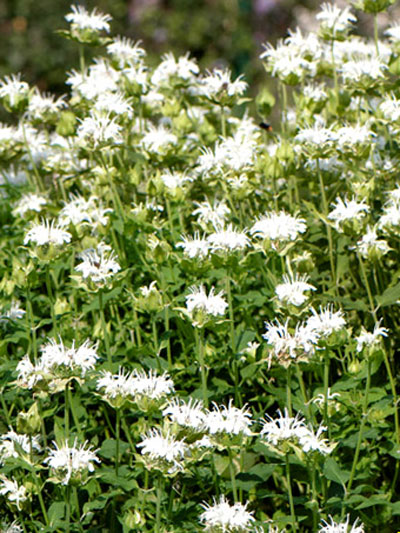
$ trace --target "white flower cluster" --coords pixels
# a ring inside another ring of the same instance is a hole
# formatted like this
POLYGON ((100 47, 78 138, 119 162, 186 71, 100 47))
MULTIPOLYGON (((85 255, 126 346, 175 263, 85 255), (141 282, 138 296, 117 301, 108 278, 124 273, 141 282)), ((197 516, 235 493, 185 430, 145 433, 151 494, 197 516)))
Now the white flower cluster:
POLYGON ((186 296, 186 301, 187 311, 191 317, 194 326, 199 327, 203 326, 206 321, 213 317, 220 317, 224 315, 228 304, 223 297, 223 291, 222 291, 215 295, 215 287, 211 288, 209 295, 207 295, 204 286, 197 287, 192 287, 190 294, 186 296))
POLYGON ((60 338, 58 343, 55 339, 50 339, 48 344, 45 344, 42 348, 42 355, 34 365, 27 354, 26 354, 16 367, 18 374, 17 384, 21 387, 31 389, 38 385, 49 382, 50 387, 56 383, 58 378, 66 378, 70 376, 80 377, 84 377, 88 371, 94 369, 98 357, 97 350, 97 345, 92 345, 90 341, 86 340, 81 346, 75 348, 75 340, 70 348, 66 347, 60 338))
POLYGON ((48 456, 44 461, 49 467, 58 481, 64 485, 68 485, 72 481, 78 481, 83 485, 87 472, 93 472, 95 468, 94 463, 100 463, 100 460, 88 444, 87 441, 79 446, 76 439, 72 447, 66 443, 59 445, 55 442, 53 442, 55 449, 50 449, 48 456))

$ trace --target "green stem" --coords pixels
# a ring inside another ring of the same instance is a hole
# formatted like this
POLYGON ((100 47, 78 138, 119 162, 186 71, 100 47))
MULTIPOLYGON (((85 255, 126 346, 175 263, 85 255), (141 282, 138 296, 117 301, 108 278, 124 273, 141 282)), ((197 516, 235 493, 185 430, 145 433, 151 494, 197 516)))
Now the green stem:
POLYGON ((299 383, 300 389, 302 396, 304 407, 307 413, 307 416, 308 422, 313 423, 313 417, 310 405, 308 399, 304 381, 301 369, 300 368, 299 364, 296 364, 296 370, 297 376, 299 383))
POLYGON ((220 106, 221 112, 221 129, 222 137, 225 138, 226 136, 226 122, 225 109, 223 105, 220 106))
POLYGON ((378 29, 378 15, 376 12, 374 15, 374 39, 377 56, 379 56, 379 48, 378 29))
POLYGON ((66 533, 70 533, 71 504, 70 499, 71 492, 71 488, 69 484, 66 487, 65 493, 66 511, 66 533))
POLYGON ((161 519, 161 509, 162 487, 162 478, 160 474, 157 479, 157 487, 156 492, 157 490, 156 509, 156 526, 155 531, 156 533, 160 533, 161 519))
MULTIPOLYGON (((357 465, 361 446, 364 429, 365 424, 367 416, 369 399, 369 394, 371 378, 371 363, 368 357, 367 364, 367 376, 364 395, 363 410, 361 423, 359 432, 352 466, 349 479, 346 488, 345 493, 347 497, 349 494, 353 483, 357 465)), ((344 514, 344 506, 343 508, 342 515, 344 514)))
POLYGON ((195 328, 195 335, 197 347, 197 351, 198 359, 200 366, 203 402, 205 407, 208 408, 208 399, 207 378, 207 374, 204 359, 204 348, 203 344, 204 340, 203 337, 204 333, 202 328, 195 328))
MULTIPOLYGON (((334 286, 335 292, 337 292, 337 282, 335 270, 335 265, 333 252, 333 248, 332 231, 330 225, 326 223, 328 243, 329 249, 329 255, 331 270, 332 279, 334 286)), ((317 166, 319 182, 321 196, 324 215, 327 217, 329 213, 329 211, 323 179, 321 169, 320 171, 319 159, 317 159, 317 166)))
POLYGON ((110 345, 109 337, 104 312, 104 310, 103 293, 101 289, 99 291, 99 306, 104 340, 106 347, 107 360, 109 369, 109 371, 112 371, 112 359, 110 345))
POLYGON ((78 434, 82 441, 83 439, 84 441, 84 433, 82 429, 80 424, 78 415, 77 415, 73 400, 71 388, 67 386, 66 391, 68 395, 69 405, 74 423, 77 430, 78 434))
POLYGON ((286 396, 288 413, 291 418, 292 416, 292 404, 291 383, 291 368, 292 367, 288 366, 286 374, 287 374, 286 387, 286 396))
POLYGON ((58 329, 57 325, 55 312, 54 307, 54 298, 50 276, 50 267, 48 263, 46 266, 46 287, 50 303, 50 307, 53 326, 54 333, 57 337, 58 333, 58 329))
POLYGON ((289 456, 287 453, 285 456, 286 475, 288 495, 290 511, 291 519, 291 523, 292 531, 296 532, 297 531, 296 526, 296 518, 293 497, 291 484, 290 467, 289 460, 289 456))
POLYGON ((69 403, 69 383, 68 381, 65 387, 65 399, 64 416, 65 436, 65 440, 67 447, 69 444, 69 433, 70 429, 69 412, 70 408, 69 403))
POLYGON ((328 434, 329 438, 331 437, 330 420, 328 414, 328 402, 329 386, 329 382, 330 364, 329 353, 324 349, 324 407, 323 405, 324 422, 328 430, 328 434))
POLYGON ((115 471, 117 478, 118 476, 119 465, 120 447, 120 436, 121 414, 121 409, 117 408, 116 411, 116 427, 115 431, 116 435, 116 446, 115 467, 115 471))
POLYGON ((360 254, 358 252, 357 255, 360 265, 361 271, 364 281, 364 282, 367 292, 368 299, 370 307, 370 310, 376 324, 378 321, 376 311, 374 303, 373 297, 368 278, 366 274, 364 263, 360 254))
POLYGON ((233 496, 235 504, 237 501, 238 503, 238 498, 236 481, 235 468, 233 460, 233 455, 232 448, 230 447, 228 448, 229 462, 229 468, 232 487, 233 496))

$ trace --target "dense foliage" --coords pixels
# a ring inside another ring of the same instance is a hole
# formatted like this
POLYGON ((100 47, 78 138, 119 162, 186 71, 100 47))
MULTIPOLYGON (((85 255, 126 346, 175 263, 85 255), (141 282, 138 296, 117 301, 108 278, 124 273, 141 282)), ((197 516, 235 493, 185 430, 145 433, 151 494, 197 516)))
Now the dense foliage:
POLYGON ((373 17, 376 29, 373 41, 353 36, 357 10, 325 3, 317 16, 318 32, 303 35, 298 30, 274 47, 266 44, 261 59, 269 76, 276 78, 280 96, 281 130, 274 132, 266 121, 275 103, 271 93, 261 92, 255 103, 263 122, 232 111, 246 106, 246 82, 225 69, 201 72, 194 58, 167 54, 156 67, 149 67, 141 44, 110 35, 111 16, 72 5, 63 35, 78 46, 81 68, 67 73, 68 96, 58 98, 41 93, 16 74, 0 81, 0 99, 16 125, 0 125, 1 194, 0 281, 0 491, 2 532, 100 531, 213 532, 393 532, 400 520, 399 485, 400 433, 398 412, 399 264, 400 189, 398 184, 400 104, 399 75, 400 26, 389 27, 380 41, 376 21, 390 0, 358 0, 356 7, 373 17), (94 46, 103 51, 89 62, 87 50, 94 46))

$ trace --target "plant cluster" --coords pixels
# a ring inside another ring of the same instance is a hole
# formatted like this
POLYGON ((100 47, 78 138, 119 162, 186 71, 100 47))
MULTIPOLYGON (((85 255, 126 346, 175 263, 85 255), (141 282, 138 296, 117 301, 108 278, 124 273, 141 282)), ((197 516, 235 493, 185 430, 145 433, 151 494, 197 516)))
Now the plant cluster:
MULTIPOLYGON (((237 106, 246 104, 246 81, 223 68, 203 73, 191 57, 167 54, 155 68, 147 66, 145 49, 124 37, 110 37, 110 16, 75 5, 66 17, 70 27, 62 33, 80 47, 80 69, 66 73, 69 95, 58 98, 42 93, 15 74, 0 81, 0 101, 15 119, 14 125, 0 125, 1 194, 0 275, 0 388, 0 491, 2 532, 105 531, 246 533, 394 531, 400 514, 399 491, 400 430, 398 413, 399 269, 400 188, 397 184, 400 120, 400 26, 392 26, 381 41, 376 30, 373 42, 351 34, 357 20, 354 8, 323 4, 317 17, 319 30, 304 36, 297 30, 273 47, 267 44, 261 57, 267 71, 278 80, 282 107, 281 131, 274 133, 265 121, 274 102, 270 94, 261 92, 256 103, 263 120, 260 125, 246 112, 236 117, 237 106), (105 53, 87 64, 85 50, 100 45, 105 53)), ((356 6, 376 18, 392 1, 360 0, 356 6)))

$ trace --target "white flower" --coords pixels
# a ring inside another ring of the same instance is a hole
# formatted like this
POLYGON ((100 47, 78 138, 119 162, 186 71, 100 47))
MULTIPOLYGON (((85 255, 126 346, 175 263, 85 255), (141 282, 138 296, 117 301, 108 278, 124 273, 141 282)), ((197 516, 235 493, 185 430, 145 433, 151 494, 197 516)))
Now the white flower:
POLYGON ((184 188, 186 184, 192 182, 193 178, 189 177, 183 172, 176 172, 178 171, 173 172, 168 169, 161 174, 160 178, 166 189, 172 193, 174 193, 178 190, 184 188))
POLYGON ((49 245, 53 244, 54 245, 61 246, 65 243, 69 243, 71 241, 72 235, 63 229, 53 221, 45 220, 42 223, 34 224, 25 236, 24 241, 25 245, 31 242, 39 246, 49 245))
POLYGON ((278 243, 281 242, 293 241, 298 237, 299 233, 304 233, 306 230, 305 220, 288 214, 283 211, 277 212, 273 211, 262 216, 250 229, 251 234, 258 238, 271 240, 271 245, 275 250, 278 243))
POLYGON ((208 239, 204 238, 200 238, 199 233, 196 231, 194 237, 188 236, 182 236, 182 240, 176 244, 176 247, 183 248, 184 255, 191 259, 205 259, 208 255, 210 247, 208 239))
POLYGON ((204 426, 211 435, 223 434, 234 435, 251 435, 250 427, 252 423, 251 414, 245 407, 240 409, 232 405, 232 400, 230 400, 228 406, 219 406, 213 401, 213 409, 207 411, 204 422, 204 426))
POLYGON ((202 284, 199 288, 195 287, 190 288, 192 294, 186 295, 186 302, 187 310, 191 316, 195 326, 203 325, 202 324, 209 314, 214 317, 223 316, 229 304, 222 298, 223 291, 215 295, 215 288, 212 287, 208 297, 202 284))
POLYGON ((283 415, 278 409, 279 419, 274 419, 267 414, 262 430, 260 434, 262 439, 264 439, 270 444, 276 447, 286 441, 290 441, 300 446, 305 453, 317 451, 324 455, 329 454, 332 450, 334 446, 327 444, 326 439, 320 439, 322 432, 327 429, 321 425, 316 432, 310 427, 306 426, 304 419, 299 417, 299 413, 294 417, 289 416, 286 408, 283 415))
POLYGON ((112 212, 112 209, 108 208, 103 208, 101 202, 94 196, 89 197, 87 200, 78 194, 73 196, 71 193, 69 202, 64 205, 59 214, 59 222, 62 227, 68 226, 70 224, 77 226, 83 223, 89 225, 94 228, 98 225, 106 226, 108 222, 108 213, 112 212))
POLYGON ((66 104, 63 96, 56 99, 53 95, 49 94, 41 94, 38 89, 34 91, 30 98, 27 112, 29 117, 34 120, 46 120, 47 117, 53 118, 58 116, 61 110, 66 107, 66 104))
POLYGON ((334 133, 336 142, 339 149, 352 148, 359 144, 371 144, 372 138, 376 136, 374 132, 371 131, 367 125, 360 125, 358 124, 354 126, 344 126, 340 128, 334 133))
POLYGON ((29 193, 22 196, 14 206, 13 213, 14 216, 19 216, 24 217, 28 211, 34 211, 38 213, 42 211, 42 208, 47 202, 46 198, 40 195, 33 193, 29 193))
POLYGON ((168 150, 174 146, 178 143, 178 139, 176 135, 171 132, 163 126, 156 127, 152 125, 149 125, 148 128, 149 131, 142 137, 141 144, 144 150, 145 150, 152 154, 157 154, 161 151, 162 152, 168 150))
POLYGON ((277 359, 277 362, 287 368, 292 362, 303 361, 308 361, 310 357, 314 354, 316 346, 320 337, 318 332, 301 323, 297 323, 294 333, 290 334, 288 326, 288 318, 283 325, 277 319, 275 324, 266 322, 266 333, 262 335, 267 342, 273 349, 270 354, 268 360, 268 365, 271 365, 273 358, 277 359))
POLYGON ((122 67, 126 64, 130 65, 135 64, 140 62, 146 54, 145 50, 139 46, 140 42, 135 43, 129 39, 125 37, 118 36, 114 38, 112 43, 108 44, 106 48, 108 53, 109 54, 118 61, 120 66, 122 67))
POLYGON ((205 531, 228 533, 243 533, 252 531, 252 524, 255 520, 251 512, 247 511, 248 502, 244 505, 238 502, 231 506, 222 494, 218 503, 214 499, 214 505, 202 504, 202 506, 205 510, 200 517, 200 521, 205 525, 205 531))
POLYGON ((143 371, 134 370, 132 373, 126 373, 124 369, 120 367, 118 374, 114 375, 108 371, 102 371, 101 376, 97 381, 97 390, 102 390, 102 392, 108 399, 125 398, 134 401, 139 401, 144 398, 154 400, 159 400, 166 396, 174 391, 174 386, 173 382, 167 373, 157 376, 155 372, 151 371, 147 374, 143 371))
MULTIPOLYGON (((137 446, 138 448, 142 448, 141 453, 144 455, 148 455, 149 459, 155 462, 155 468, 166 468, 168 473, 172 474, 184 469, 182 462, 188 453, 188 447, 184 440, 178 440, 167 432, 164 437, 160 429, 153 428, 146 435, 142 435, 142 440, 137 446)), ((150 469, 153 465, 149 465, 150 469)))
POLYGON ((323 125, 324 124, 316 123, 311 126, 305 127, 299 130, 294 139, 297 143, 308 145, 313 145, 320 148, 329 147, 332 143, 334 139, 334 133, 330 127, 328 128, 323 125))
POLYGON ((29 456, 31 448, 31 444, 34 450, 40 451, 41 447, 37 436, 33 436, 31 442, 27 435, 23 434, 18 434, 12 430, 0 436, 0 464, 4 463, 4 461, 10 458, 17 458, 20 456, 21 452, 29 456))
POLYGON ((344 80, 353 81, 359 81, 365 77, 374 80, 385 77, 384 71, 387 70, 387 65, 381 62, 379 58, 368 58, 368 59, 349 61, 343 64, 339 69, 344 80))
POLYGON ((351 27, 353 22, 357 20, 354 14, 352 14, 349 7, 347 5, 343 10, 334 4, 323 3, 321 7, 321 11, 316 15, 316 19, 321 22, 321 27, 330 30, 333 34, 333 36, 348 31, 351 27))
POLYGON ((307 282, 308 276, 304 275, 302 276, 297 274, 294 276, 283 275, 283 283, 276 286, 275 289, 275 293, 280 301, 290 305, 300 306, 308 299, 304 292, 312 290, 316 290, 316 288, 307 282))
POLYGON ((328 516, 330 523, 322 519, 318 533, 364 533, 364 528, 363 524, 359 524, 359 520, 358 517, 353 524, 350 524, 350 520, 349 516, 346 517, 346 521, 342 522, 335 522, 331 516, 328 516))
POLYGON ((315 309, 311 308, 312 316, 307 319, 306 326, 311 329, 315 331, 319 336, 324 337, 329 337, 333 332, 338 331, 345 327, 346 323, 343 317, 343 312, 340 310, 334 313, 331 306, 327 305, 324 309, 321 307, 319 313, 316 312, 315 309))
POLYGON ((305 420, 299 416, 299 412, 295 417, 290 417, 286 408, 285 407, 284 414, 279 410, 278 411, 279 418, 274 419, 267 414, 263 427, 260 433, 261 438, 266 440, 266 441, 274 446, 278 445, 283 441, 298 439, 300 435, 305 428, 305 420))
POLYGON ((27 98, 29 91, 29 85, 25 82, 21 81, 20 74, 14 75, 14 73, 11 77, 7 76, 2 80, 0 82, 0 98, 6 99, 11 107, 15 106, 18 100, 22 98, 27 98))
POLYGON ((224 70, 220 69, 215 69, 211 72, 208 72, 208 75, 201 80, 199 84, 199 92, 211 100, 215 100, 226 94, 231 97, 234 96, 239 96, 243 94, 247 88, 247 83, 242 80, 242 76, 239 76, 235 81, 231 82, 231 72, 227 69, 224 70))
POLYGON ((1 533, 23 533, 23 529, 22 528, 17 522, 17 521, 12 522, 14 523, 9 524, 5 523, 1 523, 1 533))
POLYGON ((363 199, 360 203, 354 198, 350 200, 346 198, 343 200, 337 197, 336 204, 332 204, 334 208, 328 215, 328 219, 334 221, 336 229, 340 231, 340 224, 347 221, 355 220, 359 220, 365 216, 365 214, 369 212, 370 208, 363 199))
POLYGON ((188 402, 186 402, 179 398, 173 398, 167 402, 162 411, 163 416, 167 416, 171 422, 183 427, 191 428, 195 431, 202 431, 204 428, 204 423, 207 415, 201 401, 190 398, 188 402))
POLYGON ((303 90, 303 92, 304 96, 315 102, 319 102, 324 101, 328 98, 328 96, 325 90, 325 85, 321 84, 316 86, 314 85, 306 85, 303 90))
POLYGON ((194 202, 194 205, 199 207, 193 211, 192 216, 197 217, 199 221, 205 224, 210 224, 214 227, 225 226, 225 221, 230 212, 230 210, 227 205, 224 201, 216 202, 212 204, 207 200, 201 203, 197 202, 194 202))
POLYGON ((193 81, 199 72, 199 68, 194 59, 189 59, 189 54, 182 56, 176 61, 171 51, 163 56, 163 60, 156 68, 151 78, 151 83, 157 87, 169 84, 171 78, 175 77, 185 81, 193 81))
POLYGON ((118 91, 118 82, 120 78, 120 73, 116 70, 103 58, 97 59, 97 57, 87 71, 79 72, 72 70, 66 82, 68 84, 72 86, 73 93, 90 101, 94 99, 104 92, 118 91))
POLYGON ((12 300, 10 307, 8 310, 0 314, 0 323, 6 322, 10 320, 13 321, 23 318, 26 313, 26 311, 19 307, 20 303, 18 300, 12 300))
POLYGON ((387 337, 389 332, 388 328, 380 327, 379 323, 376 323, 373 332, 367 332, 364 327, 361 328, 361 332, 357 338, 356 336, 357 344, 357 351, 360 352, 366 347, 370 347, 375 345, 379 343, 382 337, 387 337))
POLYGON ((368 225, 367 231, 357 243, 356 248, 364 258, 368 258, 372 254, 377 253, 380 255, 384 255, 390 251, 390 247, 386 241, 378 239, 377 234, 377 227, 372 228, 368 225))
POLYGON ((154 400, 159 400, 174 391, 174 383, 167 373, 162 374, 161 376, 157 376, 155 372, 150 370, 148 374, 142 370, 139 371, 135 369, 132 374, 132 386, 134 395, 138 398, 146 398, 154 400))
POLYGON ((113 115, 118 115, 126 117, 128 119, 132 119, 133 113, 133 108, 129 102, 122 93, 118 92, 105 91, 97 96, 95 106, 96 110, 113 115))
POLYGON ((237 231, 234 230, 232 225, 230 225, 226 228, 222 228, 208 236, 207 240, 209 244, 211 253, 220 252, 228 253, 240 250, 244 250, 245 248, 250 246, 250 241, 245 232, 237 231))
POLYGON ((323 426, 320 426, 315 434, 314 429, 307 427, 302 429, 299 433, 299 443, 305 453, 308 453, 316 451, 323 455, 327 455, 331 453, 335 446, 328 443, 327 439, 321 438, 321 435, 327 428, 323 426))
POLYGON ((63 367, 68 368, 72 371, 78 371, 83 377, 88 370, 94 369, 98 357, 97 352, 97 345, 92 345, 88 338, 83 344, 76 348, 74 339, 71 348, 67 348, 60 338, 58 344, 55 339, 50 339, 48 344, 46 344, 41 348, 42 354, 38 367, 45 372, 51 372, 57 369, 57 367, 63 367))
POLYGON ((385 34, 388 35, 389 41, 393 43, 398 43, 400 40, 400 24, 397 23, 385 31, 385 34))
POLYGON ((27 491, 24 485, 19 486, 16 480, 8 480, 5 476, 1 475, 0 478, 0 495, 6 496, 9 501, 14 503, 20 511, 21 509, 21 504, 28 499, 27 491))
POLYGON ((89 472, 93 472, 95 468, 93 463, 100 463, 100 459, 96 456, 96 452, 91 450, 91 448, 86 440, 79 448, 75 439, 73 446, 69 447, 66 443, 60 446, 53 441, 55 449, 49 450, 49 455, 44 461, 52 469, 55 476, 58 477, 63 485, 68 485, 71 479, 75 480, 83 481, 82 474, 89 472))
POLYGON ((71 8, 73 12, 68 14, 64 17, 68 22, 76 26, 81 30, 85 30, 100 31, 104 30, 108 33, 110 31, 110 27, 109 22, 113 19, 108 14, 104 14, 100 12, 97 12, 96 8, 90 13, 81 5, 76 6, 72 4, 71 8))
POLYGON ((103 285, 118 272, 122 269, 115 259, 114 252, 110 251, 108 246, 101 243, 96 250, 92 248, 84 250, 79 256, 82 262, 74 269, 81 273, 84 279, 90 279, 95 285, 103 285))
POLYGON ((122 144, 122 127, 117 123, 115 118, 110 118, 109 114, 102 115, 94 111, 92 111, 90 116, 83 119, 77 119, 81 122, 77 130, 78 139, 80 140, 85 144, 89 144, 95 148, 101 145, 108 144, 122 144))

